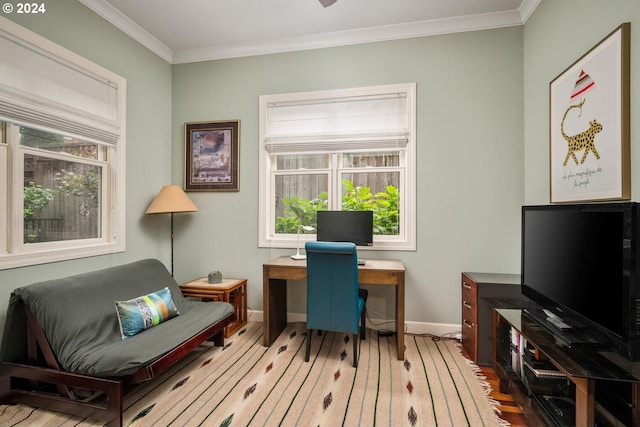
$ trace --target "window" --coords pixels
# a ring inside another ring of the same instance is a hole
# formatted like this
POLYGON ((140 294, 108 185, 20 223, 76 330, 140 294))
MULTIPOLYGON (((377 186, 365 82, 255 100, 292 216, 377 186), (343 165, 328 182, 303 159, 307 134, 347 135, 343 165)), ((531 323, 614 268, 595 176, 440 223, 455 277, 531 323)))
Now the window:
MULTIPOLYGON (((374 249, 396 250, 415 250, 415 84, 401 84, 363 88, 260 96, 259 102, 260 116, 260 192, 259 245, 263 247, 295 247, 299 225, 315 226, 317 210, 374 210, 374 249)), ((314 231, 300 229, 301 239, 315 239, 314 231)))
POLYGON ((124 214, 125 92, 126 80, 8 21, 1 21, 0 27, 0 101, 0 200, 5 209, 0 211, 0 269, 37 264, 124 251, 124 214))

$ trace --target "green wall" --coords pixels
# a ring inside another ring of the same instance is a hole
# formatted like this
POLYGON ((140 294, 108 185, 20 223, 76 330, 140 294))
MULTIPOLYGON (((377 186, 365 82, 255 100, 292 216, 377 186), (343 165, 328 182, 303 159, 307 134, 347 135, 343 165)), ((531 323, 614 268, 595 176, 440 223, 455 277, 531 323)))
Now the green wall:
POLYGON ((640 154, 636 124, 640 123, 640 110, 635 106, 640 94, 638 74, 640 67, 640 56, 637 51, 640 44, 640 3, 636 0, 620 0, 613 3, 594 0, 542 1, 525 26, 524 35, 524 114, 525 118, 524 141, 525 168, 524 173, 524 200, 526 204, 549 204, 549 83, 624 22, 631 22, 631 180, 632 200, 638 200, 640 196, 640 178, 634 165, 640 164, 640 154))
MULTIPOLYGON (((417 213, 417 252, 364 252, 363 257, 401 258, 407 267, 406 298, 406 319, 411 321, 460 324, 460 271, 519 272, 519 211, 522 201, 523 65, 522 54, 522 28, 503 29, 235 59, 176 65, 173 74, 173 182, 182 182, 184 122, 237 119, 241 120, 240 193, 192 193, 192 199, 201 210, 185 219, 177 232, 176 276, 181 281, 217 268, 230 277, 247 277, 249 281, 249 306, 259 310, 262 305, 262 263, 293 251, 258 248, 258 96, 264 94, 412 82, 417 82, 417 213)), ((370 317, 393 317, 393 292, 370 287, 370 304, 376 312, 370 317)), ((304 286, 289 287, 289 312, 305 312, 304 286)))
POLYGON ((112 266, 149 257, 159 258, 168 262, 170 256, 169 235, 169 218, 165 216, 144 216, 144 211, 162 185, 171 181, 171 66, 75 0, 57 0, 46 2, 46 13, 42 15, 2 15, 21 25, 110 70, 119 74, 127 79, 127 139, 126 252, 118 254, 0 271, 0 335, 3 329, 7 303, 11 291, 17 287, 43 280, 112 266))
MULTIPOLYGON (((292 251, 257 248, 258 207, 258 96, 262 94, 412 82, 418 83, 417 154, 417 252, 368 252, 365 257, 401 258, 407 266, 406 321, 460 324, 460 271, 519 272, 519 212, 524 190, 524 150, 523 35, 526 30, 520 27, 199 63, 170 66, 75 0, 48 1, 46 16, 7 17, 127 78, 127 251, 121 254, 0 271, 0 322, 4 323, 4 312, 11 289, 36 281, 105 267, 148 257, 158 257, 169 267, 169 218, 165 216, 144 216, 143 212, 163 184, 183 182, 184 154, 183 130, 184 122, 241 119, 240 191, 236 193, 189 193, 199 212, 175 215, 175 276, 178 283, 200 276, 215 268, 227 275, 249 278, 249 304, 252 309, 262 310, 262 262, 292 251)), ((371 318, 393 317, 392 291, 370 287, 371 318)), ((290 311, 303 313, 305 297, 302 286, 290 287, 290 311)))

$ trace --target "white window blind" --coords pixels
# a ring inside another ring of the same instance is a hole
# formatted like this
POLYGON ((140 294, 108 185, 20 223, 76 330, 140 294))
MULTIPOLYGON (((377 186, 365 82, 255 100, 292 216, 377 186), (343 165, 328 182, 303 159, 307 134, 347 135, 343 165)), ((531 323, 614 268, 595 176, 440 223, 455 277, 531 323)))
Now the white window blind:
POLYGON ((0 124, 6 132, 0 144, 0 202, 6 209, 0 211, 0 269, 5 269, 121 252, 126 248, 126 79, 0 16, 0 124), (72 208, 67 211, 64 203, 50 203, 47 211, 41 210, 35 220, 63 219, 66 228, 46 225, 46 234, 37 223, 25 224, 24 193, 25 183, 32 182, 56 193, 53 199, 61 202, 66 198, 72 208), (81 202, 75 196, 56 186, 56 176, 68 166, 69 173, 82 174, 91 181, 90 172, 100 176, 96 191, 89 196, 100 200, 95 206, 91 200, 81 202), (72 146, 77 142, 87 142, 88 152, 66 152, 67 141, 72 146), (45 137, 38 132, 32 133, 28 127, 53 134, 45 137), (93 152, 92 144, 102 145, 93 152), (79 202, 77 209, 72 205, 79 202))
POLYGON ((393 91, 351 96, 311 98, 303 101, 297 100, 286 100, 270 101, 268 96, 262 101, 266 103, 266 136, 264 141, 266 150, 273 154, 288 154, 304 152, 346 152, 351 151, 401 149, 407 145, 409 132, 408 101, 407 93, 402 91, 393 91))
POLYGON ((73 63, 51 51, 35 46, 0 29, 0 119, 19 124, 46 130, 57 130, 89 141, 106 144, 116 144, 120 133, 120 124, 118 118, 118 85, 91 71, 73 63))

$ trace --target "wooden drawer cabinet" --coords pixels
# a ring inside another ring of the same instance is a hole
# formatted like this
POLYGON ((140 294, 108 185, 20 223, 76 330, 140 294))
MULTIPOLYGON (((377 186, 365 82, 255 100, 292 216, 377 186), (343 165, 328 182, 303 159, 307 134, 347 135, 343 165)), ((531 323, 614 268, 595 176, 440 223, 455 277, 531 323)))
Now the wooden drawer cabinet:
POLYGON ((461 313, 462 345, 467 357, 479 365, 490 366, 492 362, 492 308, 519 308, 526 305, 526 298, 521 294, 520 275, 516 274, 483 273, 463 272, 461 279, 461 313))
POLYGON ((462 284, 462 342, 464 350, 468 357, 475 362, 477 362, 477 340, 478 336, 477 329, 477 283, 473 281, 463 273, 462 284))

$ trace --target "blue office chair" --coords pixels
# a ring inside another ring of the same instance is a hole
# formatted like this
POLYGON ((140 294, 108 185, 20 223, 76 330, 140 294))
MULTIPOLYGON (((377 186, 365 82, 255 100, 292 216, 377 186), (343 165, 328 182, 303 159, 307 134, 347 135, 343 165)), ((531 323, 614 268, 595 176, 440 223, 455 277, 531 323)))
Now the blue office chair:
POLYGON ((357 368, 358 358, 359 330, 361 339, 365 339, 366 300, 367 294, 366 290, 359 290, 358 279, 357 253, 355 244, 339 242, 321 242, 311 241, 304 244, 307 256, 307 336, 305 362, 309 360, 312 334, 312 330, 344 332, 353 334, 353 366, 357 368))

